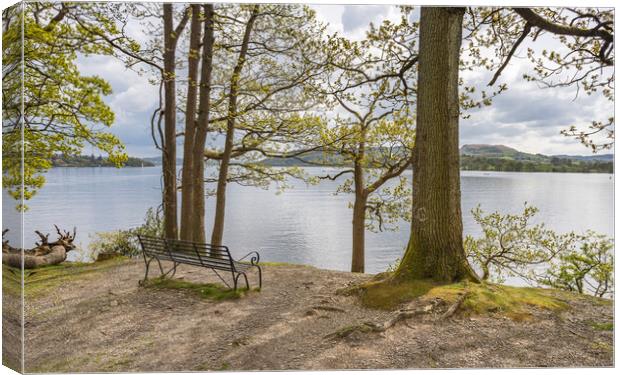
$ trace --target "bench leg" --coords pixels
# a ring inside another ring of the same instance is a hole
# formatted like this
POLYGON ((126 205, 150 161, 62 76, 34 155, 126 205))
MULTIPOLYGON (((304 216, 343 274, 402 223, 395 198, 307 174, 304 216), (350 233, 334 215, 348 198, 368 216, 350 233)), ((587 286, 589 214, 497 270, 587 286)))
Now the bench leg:
POLYGON ((262 287, 262 271, 260 267, 261 266, 255 265, 254 266, 258 269, 259 283, 259 289, 263 288, 262 287))
POLYGON ((233 291, 234 290, 237 290, 238 282, 239 277, 243 275, 246 285, 246 289, 249 290, 249 284, 248 279, 246 274, 242 272, 239 272, 235 277, 233 273, 234 287, 233 291))
POLYGON ((171 272, 172 270, 172 274, 168 277, 172 278, 175 275, 177 268, 178 263, 177 262, 173 262, 173 267, 169 270, 168 270, 164 276, 171 272))
POLYGON ((248 279, 246 274, 242 272, 239 272, 234 278, 234 290, 238 289, 237 288, 238 282, 239 277, 243 275, 246 285, 246 289, 249 290, 249 284, 248 279))
POLYGON ((162 265, 159 259, 158 258, 154 258, 156 259, 159 266, 160 272, 163 277, 164 273, 162 265))
POLYGON ((144 279, 139 282, 139 285, 144 285, 146 282, 148 278, 149 268, 151 261, 155 258, 151 258, 147 261, 145 257, 145 272, 144 279))

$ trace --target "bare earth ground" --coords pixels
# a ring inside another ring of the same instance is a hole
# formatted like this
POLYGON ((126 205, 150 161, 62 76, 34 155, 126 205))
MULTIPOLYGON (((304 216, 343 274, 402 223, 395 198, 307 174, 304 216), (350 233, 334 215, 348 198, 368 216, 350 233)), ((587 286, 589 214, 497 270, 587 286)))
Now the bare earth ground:
MULTIPOLYGON (((238 300, 212 301, 183 290, 145 288, 137 285, 143 274, 144 264, 133 260, 119 263, 86 275, 69 279, 26 300, 26 372, 67 372, 220 370, 345 369, 501 367, 546 367, 613 366, 613 332, 594 328, 592 322, 613 323, 613 305, 609 303, 593 303, 591 299, 575 298, 568 301, 570 308, 560 313, 543 310, 533 311, 534 318, 520 323, 499 315, 465 317, 458 315, 438 322, 430 313, 401 322, 382 333, 356 332, 344 338, 324 337, 346 327, 370 321, 379 323, 388 319, 392 312, 364 308, 355 297, 335 294, 336 290, 370 278, 370 276, 291 265, 264 265, 263 291, 249 293, 238 300)), ((176 276, 188 281, 216 282, 217 278, 208 270, 181 265, 176 276)), ((251 274, 250 282, 255 284, 256 276, 251 274)))

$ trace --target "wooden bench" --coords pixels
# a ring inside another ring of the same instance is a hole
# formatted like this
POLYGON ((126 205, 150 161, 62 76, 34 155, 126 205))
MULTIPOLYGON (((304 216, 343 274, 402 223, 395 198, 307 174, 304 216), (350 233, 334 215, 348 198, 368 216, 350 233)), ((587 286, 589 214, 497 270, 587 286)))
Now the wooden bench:
POLYGON ((142 285, 147 279, 150 264, 153 260, 157 261, 163 278, 172 272, 171 277, 175 274, 177 265, 184 264, 207 268, 213 270, 226 286, 231 287, 217 271, 231 272, 233 283, 233 290, 237 289, 239 277, 243 276, 248 290, 249 286, 247 272, 252 268, 258 268, 259 288, 262 287, 262 271, 258 263, 260 258, 258 253, 254 251, 237 260, 233 259, 228 248, 224 246, 218 246, 202 243, 138 235, 146 267, 144 280, 140 281, 142 285), (172 261, 174 266, 165 273, 160 260, 172 261), (241 262, 249 257, 249 261, 241 262))

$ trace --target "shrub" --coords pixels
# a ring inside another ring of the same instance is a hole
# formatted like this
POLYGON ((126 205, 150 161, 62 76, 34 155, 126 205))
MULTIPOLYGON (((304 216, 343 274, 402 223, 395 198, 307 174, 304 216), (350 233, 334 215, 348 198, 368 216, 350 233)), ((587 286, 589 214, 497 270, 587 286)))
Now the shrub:
POLYGON ((603 297, 607 295, 613 295, 613 274, 614 270, 613 241, 606 236, 588 230, 584 235, 576 236, 573 247, 568 251, 560 255, 558 259, 552 263, 545 273, 537 277, 537 281, 541 284, 561 289, 583 293, 591 294, 598 297, 603 297))
POLYGON ((90 243, 91 250, 97 259, 98 254, 117 254, 132 257, 138 256, 141 252, 138 240, 137 235, 146 235, 158 237, 163 236, 163 221, 159 212, 153 208, 149 208, 145 216, 145 222, 141 226, 126 230, 121 230, 106 232, 99 232, 95 234, 95 239, 90 243))
POLYGON ((613 240, 606 236, 589 230, 584 234, 567 233, 559 234, 541 224, 532 224, 531 220, 539 210, 525 203, 523 213, 515 215, 496 212, 486 215, 479 206, 472 210, 473 218, 482 226, 483 236, 479 238, 466 237, 464 243, 465 249, 469 259, 481 270, 483 280, 493 279, 500 282, 507 276, 518 276, 530 283, 581 293, 591 294, 598 297, 613 295, 613 240), (547 265, 544 270, 539 272, 537 265, 547 265))
POLYGON ((475 221, 481 225, 484 236, 476 239, 471 236, 467 236, 464 242, 465 250, 471 261, 481 269, 483 281, 492 278, 496 281, 503 281, 505 276, 517 276, 528 278, 528 273, 532 266, 548 262, 558 254, 568 248, 575 234, 571 233, 559 235, 542 224, 532 225, 531 221, 538 211, 537 207, 529 206, 526 201, 522 214, 501 214, 497 211, 487 215, 479 206, 472 210, 475 221))

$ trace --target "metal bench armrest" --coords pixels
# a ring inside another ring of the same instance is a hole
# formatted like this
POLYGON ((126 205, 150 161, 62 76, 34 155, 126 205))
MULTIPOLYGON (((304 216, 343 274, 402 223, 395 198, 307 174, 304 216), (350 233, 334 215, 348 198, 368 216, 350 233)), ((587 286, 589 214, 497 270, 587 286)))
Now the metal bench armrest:
POLYGON ((259 253, 255 251, 252 251, 241 258, 237 260, 240 261, 241 261, 246 258, 250 256, 251 256, 250 260, 250 264, 255 265, 256 265, 259 263, 260 259, 259 253))

